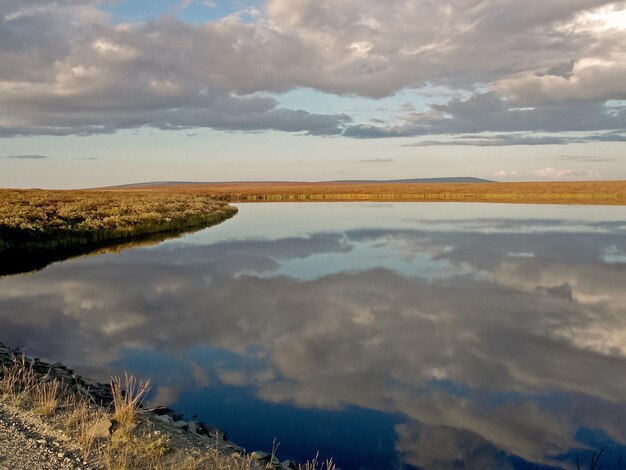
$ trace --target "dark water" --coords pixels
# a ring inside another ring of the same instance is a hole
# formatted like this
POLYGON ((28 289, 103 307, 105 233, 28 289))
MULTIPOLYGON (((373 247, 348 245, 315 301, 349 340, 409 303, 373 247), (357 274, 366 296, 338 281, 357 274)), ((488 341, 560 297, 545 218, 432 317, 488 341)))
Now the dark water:
POLYGON ((597 468, 625 468, 626 458, 626 208, 598 207, 456 204, 279 204, 240 205, 240 214, 221 225, 160 245, 56 263, 38 273, 0 278, 0 340, 38 356, 67 363, 82 373, 102 380, 127 369, 156 383, 152 400, 226 429, 233 440, 249 449, 269 449, 276 438, 279 457, 303 461, 319 453, 331 457, 344 469, 427 468, 577 468, 588 468, 592 453, 605 449, 597 468))

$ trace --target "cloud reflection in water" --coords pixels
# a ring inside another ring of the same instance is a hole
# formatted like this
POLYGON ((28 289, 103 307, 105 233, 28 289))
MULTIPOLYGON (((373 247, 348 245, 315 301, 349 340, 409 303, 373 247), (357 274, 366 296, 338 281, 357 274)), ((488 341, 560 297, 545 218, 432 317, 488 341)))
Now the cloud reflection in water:
MULTIPOLYGON (((513 205, 510 218, 445 219, 445 205, 440 219, 420 221, 420 204, 404 206, 416 217, 397 229, 377 228, 375 220, 387 209, 371 206, 371 223, 336 232, 329 230, 297 235, 298 220, 281 220, 281 210, 275 211, 276 223, 285 225, 285 238, 220 240, 207 244, 182 240, 149 249, 132 250, 117 256, 105 255, 58 264, 36 274, 11 277, 0 280, 0 340, 22 346, 29 352, 65 361, 87 374, 103 377, 124 365, 160 384, 157 399, 176 402, 182 394, 222 385, 249 388, 261 400, 311 409, 339 410, 354 406, 403 417, 395 428, 397 450, 406 464, 427 468, 515 468, 522 462, 573 467, 573 449, 590 448, 580 429, 598 429, 610 445, 626 445, 626 264, 607 260, 606 253, 626 254, 625 226, 617 221, 584 223, 587 207, 563 219, 516 219, 513 205), (204 360, 191 359, 191 351, 205 351, 204 360), (138 352, 143 360, 129 360, 138 352)), ((302 217, 323 216, 323 210, 306 205, 302 217)))

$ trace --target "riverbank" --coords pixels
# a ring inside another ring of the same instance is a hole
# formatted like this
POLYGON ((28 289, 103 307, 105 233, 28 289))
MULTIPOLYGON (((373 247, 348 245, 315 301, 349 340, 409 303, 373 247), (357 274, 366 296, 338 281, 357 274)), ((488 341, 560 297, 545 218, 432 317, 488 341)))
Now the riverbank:
MULTIPOLYGON (((127 186, 122 191, 151 192, 159 193, 166 192, 177 193, 186 192, 204 195, 227 202, 305 202, 378 201, 403 202, 473 202, 496 203, 534 204, 620 205, 626 205, 626 181, 616 181, 530 182, 439 183, 365 182, 246 182, 204 183, 155 183, 148 185, 127 186)), ((108 188, 113 193, 121 189, 108 188)))
POLYGON ((257 469, 290 470, 337 470, 330 461, 320 465, 315 461, 300 465, 290 461, 280 461, 273 453, 260 451, 248 452, 228 440, 225 432, 216 427, 192 420, 185 420, 183 416, 165 407, 143 408, 142 403, 149 389, 149 384, 128 376, 122 379, 113 378, 110 384, 102 384, 80 376, 60 363, 52 364, 28 357, 0 343, 0 468, 61 469, 190 469, 253 470, 257 469))
POLYGON ((156 243, 192 231, 202 229, 221 222, 235 215, 237 208, 203 194, 185 193, 155 193, 27 190, 0 190, 0 275, 17 273, 41 268, 50 263, 113 246, 119 248, 125 245, 133 246, 138 243, 156 243))
POLYGON ((6 190, 0 190, 0 251, 20 249, 61 249, 69 246, 128 240, 158 233, 180 231, 212 224, 233 216, 237 212, 236 208, 202 194, 188 193, 73 191, 29 190, 6 190))

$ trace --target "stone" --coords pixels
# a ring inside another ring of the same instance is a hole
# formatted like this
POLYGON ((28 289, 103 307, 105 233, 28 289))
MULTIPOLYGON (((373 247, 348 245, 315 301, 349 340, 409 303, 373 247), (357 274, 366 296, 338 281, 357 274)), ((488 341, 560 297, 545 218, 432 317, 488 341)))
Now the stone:
POLYGON ((171 423, 176 427, 181 428, 181 429, 187 426, 188 423, 185 421, 181 420, 171 423))
POLYGON ((147 410, 150 411, 156 415, 170 415, 174 412, 169 408, 164 406, 157 406, 157 407, 147 410))
POLYGON ((188 424, 188 428, 189 432, 194 433, 194 434, 197 433, 197 429, 195 421, 190 421, 188 424))
POLYGON ((97 439, 102 438, 106 438, 110 436, 110 432, 113 424, 108 418, 104 418, 92 426, 91 427, 88 432, 91 437, 97 439))
POLYGON ((286 470, 297 470, 298 466, 297 466, 296 462, 295 462, 291 460, 286 460, 282 462, 281 463, 281 469, 286 470))
POLYGON ((263 460, 263 461, 267 460, 269 461, 272 457, 270 453, 265 452, 261 451, 254 451, 250 453, 251 457, 256 460, 263 460))
POLYGON ((173 420, 170 416, 166 415, 158 415, 154 418, 164 423, 169 424, 173 424, 173 420))
POLYGON ((217 427, 204 424, 203 423, 203 428, 204 430, 210 437, 215 438, 217 437, 219 439, 228 440, 228 438, 224 430, 221 429, 217 427))

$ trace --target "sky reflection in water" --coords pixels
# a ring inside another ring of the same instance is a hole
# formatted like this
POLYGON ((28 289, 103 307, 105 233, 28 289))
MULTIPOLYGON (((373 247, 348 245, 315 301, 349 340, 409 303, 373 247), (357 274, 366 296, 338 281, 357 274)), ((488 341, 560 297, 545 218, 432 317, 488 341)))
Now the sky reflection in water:
POLYGON ((584 467, 595 449, 606 448, 602 463, 612 469, 626 445, 626 226, 624 208, 461 204, 283 204, 241 205, 237 217, 216 227, 153 247, 57 263, 38 273, 0 278, 0 340, 33 354, 65 362, 84 374, 103 379, 124 369, 152 379, 157 386, 152 399, 225 428, 235 441, 249 448, 269 448, 276 436, 280 457, 304 460, 319 451, 334 456, 342 468, 575 468, 576 455, 584 467))

